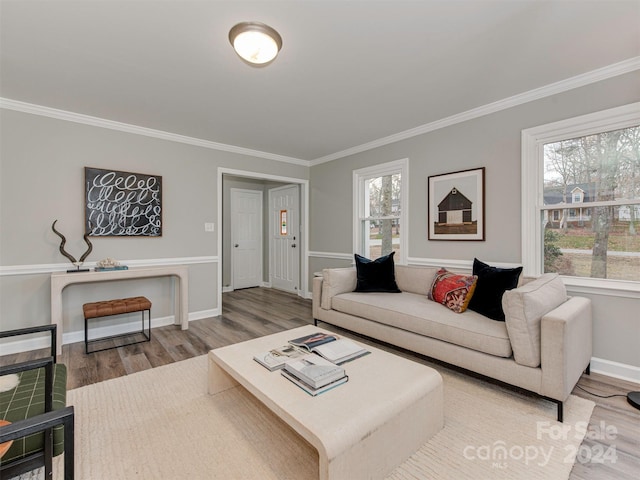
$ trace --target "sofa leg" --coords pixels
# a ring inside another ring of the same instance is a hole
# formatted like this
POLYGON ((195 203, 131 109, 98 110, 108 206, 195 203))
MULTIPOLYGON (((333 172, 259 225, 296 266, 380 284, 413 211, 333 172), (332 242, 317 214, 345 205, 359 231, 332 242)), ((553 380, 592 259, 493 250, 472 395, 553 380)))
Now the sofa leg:
POLYGON ((585 373, 586 375, 590 375, 590 363, 589 363, 586 368, 585 373))
POLYGON ((557 401, 557 421, 561 423, 563 423, 563 402, 561 401, 557 401))

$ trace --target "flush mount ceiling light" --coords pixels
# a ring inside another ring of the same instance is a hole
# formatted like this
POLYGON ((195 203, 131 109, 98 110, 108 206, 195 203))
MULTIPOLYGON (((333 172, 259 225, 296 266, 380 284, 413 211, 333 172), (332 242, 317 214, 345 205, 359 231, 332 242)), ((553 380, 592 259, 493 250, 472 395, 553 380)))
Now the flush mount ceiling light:
POLYGON ((234 26, 229 33, 229 39, 237 54, 245 61, 254 66, 263 66, 271 62, 277 55, 282 46, 282 40, 277 31, 267 25, 257 22, 243 22, 234 26))

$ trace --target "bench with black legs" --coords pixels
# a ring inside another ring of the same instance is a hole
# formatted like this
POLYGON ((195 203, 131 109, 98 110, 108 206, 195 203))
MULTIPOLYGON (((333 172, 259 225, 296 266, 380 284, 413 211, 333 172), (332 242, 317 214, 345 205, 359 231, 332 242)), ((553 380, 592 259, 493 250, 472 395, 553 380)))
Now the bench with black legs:
POLYGON ((152 340, 151 339, 151 322, 150 311, 152 304, 147 298, 143 296, 89 303, 83 305, 84 321, 85 351, 87 354, 118 347, 152 340), (132 332, 104 337, 95 338, 91 340, 88 339, 88 328, 89 320, 99 318, 116 315, 120 315, 135 312, 141 312, 142 318, 142 326, 140 332, 132 332), (141 333, 145 339, 132 341, 122 345, 117 345, 113 344, 107 347, 96 349, 89 351, 89 345, 98 342, 103 342, 106 340, 130 336, 135 333, 141 333), (148 313, 147 318, 148 319, 146 333, 145 330, 145 311, 148 313))

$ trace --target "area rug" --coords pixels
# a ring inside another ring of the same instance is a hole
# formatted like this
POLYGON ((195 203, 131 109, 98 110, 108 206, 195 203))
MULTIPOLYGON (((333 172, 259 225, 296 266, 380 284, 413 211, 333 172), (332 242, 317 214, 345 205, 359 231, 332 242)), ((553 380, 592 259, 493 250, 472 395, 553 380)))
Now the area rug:
MULTIPOLYGON (((258 480, 313 479, 318 477, 318 457, 314 449, 242 388, 235 388, 213 396, 207 395, 207 356, 195 358, 69 391, 68 402, 76 408, 76 479, 254 479, 258 480)), ((593 402, 573 396, 565 403, 565 424, 555 422, 555 404, 528 396, 461 374, 447 371, 443 374, 445 401, 445 427, 416 453, 388 476, 389 480, 506 478, 511 479, 567 479, 594 406, 593 402)), ((61 471, 61 461, 57 460, 56 474, 61 471)))

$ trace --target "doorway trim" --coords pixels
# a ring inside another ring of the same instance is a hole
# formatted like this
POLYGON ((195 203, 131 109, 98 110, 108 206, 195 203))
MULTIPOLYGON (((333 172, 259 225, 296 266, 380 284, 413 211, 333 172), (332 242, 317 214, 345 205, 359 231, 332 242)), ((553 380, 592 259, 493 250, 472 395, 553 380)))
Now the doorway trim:
POLYGON ((223 167, 217 167, 217 217, 216 221, 217 227, 217 254, 221 260, 218 262, 217 281, 217 302, 216 307, 219 313, 222 314, 222 293, 223 289, 222 268, 223 257, 222 242, 222 237, 223 227, 222 223, 223 213, 222 209, 223 193, 223 176, 228 175, 287 183, 297 184, 301 186, 301 196, 303 204, 301 207, 301 231, 304 237, 301 243, 300 286, 299 295, 308 298, 309 228, 309 181, 305 179, 281 176, 251 171, 234 169, 223 167))

